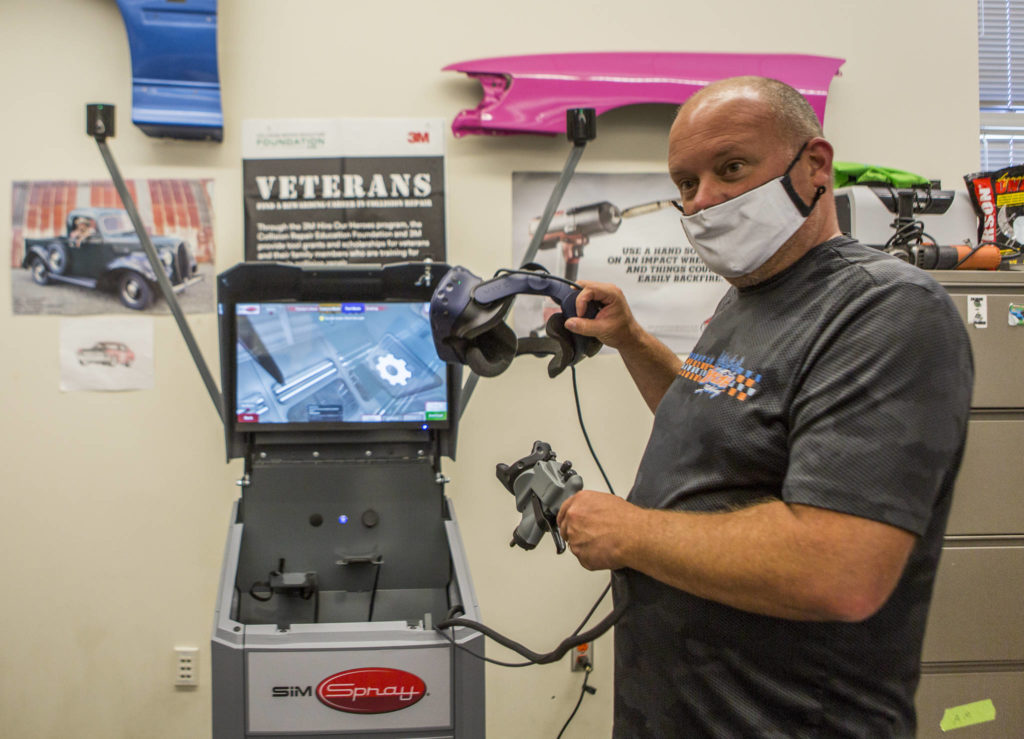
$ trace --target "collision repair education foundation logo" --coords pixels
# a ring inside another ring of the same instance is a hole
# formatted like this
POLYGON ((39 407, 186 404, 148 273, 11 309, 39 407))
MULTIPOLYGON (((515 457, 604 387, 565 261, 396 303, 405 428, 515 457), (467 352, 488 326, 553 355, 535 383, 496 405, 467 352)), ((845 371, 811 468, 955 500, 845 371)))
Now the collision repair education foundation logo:
POLYGON ((400 669, 379 668, 358 668, 337 673, 326 678, 317 686, 316 695, 323 704, 333 709, 350 713, 365 714, 374 714, 398 711, 414 705, 426 695, 426 685, 422 678, 400 669))
POLYGON ((717 358, 691 353, 685 360, 679 374, 685 378, 694 382, 699 386, 694 390, 694 394, 705 394, 713 398, 723 394, 741 401, 758 393, 761 374, 744 367, 744 358, 731 356, 724 352, 717 358))
POLYGON ((327 137, 326 132, 321 131, 311 132, 298 132, 294 133, 270 131, 264 131, 256 133, 256 147, 261 150, 266 149, 294 149, 317 150, 323 148, 326 144, 327 137))

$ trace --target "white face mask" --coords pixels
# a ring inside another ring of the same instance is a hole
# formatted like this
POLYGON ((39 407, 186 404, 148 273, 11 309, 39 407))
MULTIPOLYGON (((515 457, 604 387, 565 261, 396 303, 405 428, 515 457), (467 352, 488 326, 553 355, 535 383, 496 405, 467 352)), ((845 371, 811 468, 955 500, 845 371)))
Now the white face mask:
POLYGON ((710 270, 726 278, 734 278, 749 274, 764 264, 803 224, 825 189, 819 186, 810 205, 805 205, 792 186, 789 173, 803 152, 806 142, 783 175, 720 204, 706 208, 692 215, 686 215, 679 204, 673 203, 682 214, 680 221, 689 241, 710 270))

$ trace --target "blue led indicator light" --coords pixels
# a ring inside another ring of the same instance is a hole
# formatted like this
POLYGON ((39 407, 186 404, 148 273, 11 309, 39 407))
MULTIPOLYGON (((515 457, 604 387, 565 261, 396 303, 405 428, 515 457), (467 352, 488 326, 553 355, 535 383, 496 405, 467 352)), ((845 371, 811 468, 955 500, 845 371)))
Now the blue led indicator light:
POLYGON ((341 514, 338 518, 339 523, 342 524, 346 524, 349 520, 347 515, 341 514))

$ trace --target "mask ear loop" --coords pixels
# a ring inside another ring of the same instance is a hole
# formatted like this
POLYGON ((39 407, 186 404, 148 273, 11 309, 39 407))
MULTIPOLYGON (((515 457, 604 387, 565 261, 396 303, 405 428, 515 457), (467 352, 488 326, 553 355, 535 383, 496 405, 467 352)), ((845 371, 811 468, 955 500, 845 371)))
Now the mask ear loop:
POLYGON ((806 149, 808 144, 810 143, 810 139, 807 139, 801 146, 798 151, 785 170, 784 175, 788 175, 792 169, 799 160, 803 153, 806 149))
POLYGON ((803 143, 795 156, 788 166, 781 179, 781 184, 792 202, 803 217, 807 218, 820 198, 826 191, 826 186, 818 186, 816 189, 810 205, 806 205, 793 186, 790 176, 790 172, 800 158, 810 142, 810 139, 803 143))
POLYGON ((804 204, 800 196, 795 190, 788 174, 785 174, 781 180, 782 185, 793 204, 804 218, 807 218, 820 198, 826 191, 825 186, 817 186, 814 197, 809 205, 804 204))

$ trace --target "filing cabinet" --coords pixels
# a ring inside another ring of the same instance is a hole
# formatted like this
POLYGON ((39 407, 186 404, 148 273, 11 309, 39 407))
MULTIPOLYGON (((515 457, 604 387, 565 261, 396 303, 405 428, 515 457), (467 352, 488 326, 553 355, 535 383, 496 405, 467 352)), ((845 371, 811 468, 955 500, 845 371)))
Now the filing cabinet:
POLYGON ((1024 447, 1024 326, 1015 325, 1010 307, 1024 305, 1024 272, 933 272, 952 296, 966 322, 974 354, 975 380, 966 451, 956 487, 925 637, 921 682, 917 694, 918 736, 924 738, 949 736, 940 726, 947 709, 990 699, 996 710, 996 720, 958 728, 954 736, 968 738, 1024 736, 1024 447))

